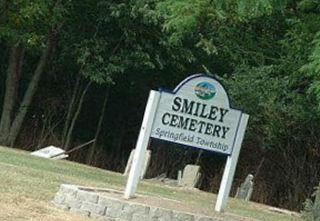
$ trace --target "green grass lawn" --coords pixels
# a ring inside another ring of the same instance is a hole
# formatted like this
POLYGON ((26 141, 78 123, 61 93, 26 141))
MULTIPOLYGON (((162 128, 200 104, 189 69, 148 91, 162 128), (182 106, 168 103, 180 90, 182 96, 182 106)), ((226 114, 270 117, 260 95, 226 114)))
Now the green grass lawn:
MULTIPOLYGON (((74 216, 64 211, 60 211, 50 204, 61 183, 70 183, 80 185, 108 188, 123 189, 126 181, 124 177, 120 174, 75 163, 63 160, 59 161, 49 160, 36 157, 30 155, 26 152, 2 147, 0 147, 0 220, 13 220, 44 220, 48 221, 63 220, 93 220, 88 218, 74 216)), ((213 210, 216 197, 214 194, 199 192, 192 192, 169 187, 150 181, 145 181, 140 184, 138 192, 142 194, 157 196, 187 202, 191 205, 209 210, 213 210)), ((244 202, 236 199, 230 199, 227 213, 253 218, 263 221, 299 221, 301 219, 268 211, 268 207, 260 204, 244 202)))

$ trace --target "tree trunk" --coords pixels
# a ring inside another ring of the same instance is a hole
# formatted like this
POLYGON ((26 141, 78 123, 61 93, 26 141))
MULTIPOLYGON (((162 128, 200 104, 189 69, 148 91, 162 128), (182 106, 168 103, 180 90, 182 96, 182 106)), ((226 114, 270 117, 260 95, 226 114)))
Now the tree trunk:
POLYGON ((254 175, 255 180, 260 172, 262 166, 265 160, 265 159, 264 155, 260 162, 258 166, 254 175))
POLYGON ((100 116, 97 127, 95 135, 95 140, 93 144, 92 144, 88 150, 88 153, 86 157, 86 164, 90 165, 92 162, 94 154, 96 147, 97 142, 102 126, 102 125, 104 118, 106 107, 107 102, 109 94, 109 88, 105 89, 107 90, 105 96, 103 103, 103 104, 100 116))
POLYGON ((123 140, 125 140, 124 137, 126 130, 125 130, 127 127, 127 123, 126 119, 123 115, 123 113, 118 113, 120 114, 117 119, 118 125, 118 127, 116 129, 116 134, 117 134, 114 138, 112 144, 112 148, 118 152, 121 148, 123 140))
POLYGON ((17 114, 14 120, 10 129, 10 131, 8 139, 8 142, 12 147, 18 135, 20 130, 26 114, 30 106, 33 97, 39 84, 40 78, 43 73, 48 62, 52 56, 54 52, 57 43, 58 27, 57 29, 53 29, 48 36, 47 47, 44 49, 39 61, 37 67, 31 80, 26 91, 17 114))
POLYGON ((74 110, 76 104, 77 96, 79 89, 80 82, 81 76, 82 75, 78 74, 75 86, 74 87, 73 93, 71 98, 70 103, 68 107, 68 110, 66 120, 64 126, 62 137, 62 145, 65 146, 65 143, 68 131, 70 127, 70 124, 74 110))
POLYGON ((0 143, 5 145, 9 145, 8 140, 13 113, 19 85, 19 80, 22 66, 23 62, 25 49, 20 45, 11 47, 9 59, 9 64, 7 74, 5 94, 4 99, 2 112, 1 116, 0 127, 0 143))
POLYGON ((81 95, 78 105, 77 109, 72 119, 72 121, 69 129, 67 135, 66 141, 64 147, 65 150, 68 150, 70 148, 70 144, 72 136, 72 134, 76 121, 77 120, 82 108, 83 103, 84 99, 85 96, 91 84, 91 82, 89 82, 86 86, 81 95))

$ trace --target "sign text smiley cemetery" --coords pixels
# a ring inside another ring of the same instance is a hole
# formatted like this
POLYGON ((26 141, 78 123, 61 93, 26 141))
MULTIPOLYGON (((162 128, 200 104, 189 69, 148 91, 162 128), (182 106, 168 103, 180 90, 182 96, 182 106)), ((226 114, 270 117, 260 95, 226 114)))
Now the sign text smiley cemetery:
POLYGON ((224 211, 229 194, 241 146, 249 116, 240 110, 231 108, 228 95, 222 84, 217 80, 211 76, 200 74, 189 76, 183 81, 172 91, 151 91, 149 97, 136 147, 136 149, 128 179, 125 194, 125 198, 130 198, 134 196, 138 183, 142 164, 149 141, 150 137, 218 153, 228 155, 227 160, 216 204, 215 210, 219 212, 224 211))

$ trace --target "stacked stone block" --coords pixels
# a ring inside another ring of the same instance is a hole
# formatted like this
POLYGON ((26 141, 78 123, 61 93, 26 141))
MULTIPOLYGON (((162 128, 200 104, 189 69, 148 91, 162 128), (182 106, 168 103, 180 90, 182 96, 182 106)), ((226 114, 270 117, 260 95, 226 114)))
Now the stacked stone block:
POLYGON ((224 219, 204 216, 173 210, 155 207, 125 200, 110 197, 100 194, 102 193, 82 189, 77 186, 72 185, 62 184, 53 201, 54 204, 66 210, 87 216, 89 216, 102 221, 221 221, 224 219))

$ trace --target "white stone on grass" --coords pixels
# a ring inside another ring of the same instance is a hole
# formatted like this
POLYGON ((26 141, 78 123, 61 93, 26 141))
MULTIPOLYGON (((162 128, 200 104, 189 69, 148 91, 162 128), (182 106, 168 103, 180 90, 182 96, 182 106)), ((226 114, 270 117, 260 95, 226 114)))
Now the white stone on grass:
POLYGON ((241 199, 245 200, 246 201, 250 201, 252 195, 254 182, 253 183, 254 176, 252 174, 248 174, 248 175, 245 180, 238 189, 235 197, 241 199))
MULTIPOLYGON (((150 162, 151 156, 151 150, 147 150, 146 153, 142 168, 141 172, 140 179, 144 179, 145 176, 150 162)), ((132 149, 132 150, 129 157, 125 170, 123 174, 123 176, 128 176, 130 171, 133 160, 134 155, 135 151, 135 149, 132 149)))
POLYGON ((62 149, 54 146, 50 146, 43 148, 39 150, 31 152, 31 156, 32 155, 44 158, 53 159, 63 159, 68 157, 68 155, 64 154, 65 152, 66 151, 62 149))
POLYGON ((186 165, 186 167, 184 169, 181 181, 181 185, 185 187, 189 187, 193 188, 196 187, 197 183, 198 183, 200 176, 200 166, 194 165, 186 165))

